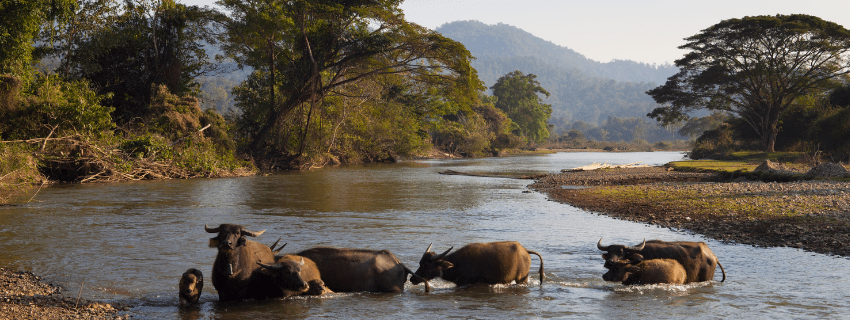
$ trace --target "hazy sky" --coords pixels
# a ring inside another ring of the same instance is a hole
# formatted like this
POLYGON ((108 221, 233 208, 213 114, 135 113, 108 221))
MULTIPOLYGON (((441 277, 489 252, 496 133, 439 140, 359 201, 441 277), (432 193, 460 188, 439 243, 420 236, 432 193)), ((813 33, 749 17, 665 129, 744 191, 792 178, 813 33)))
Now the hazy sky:
MULTIPOLYGON (((726 19, 748 16, 802 13, 817 16, 850 29, 850 0, 714 0, 708 1, 676 0, 512 0, 405 0, 401 7, 408 21, 433 29, 445 23, 460 20, 475 20, 488 24, 503 23, 517 27, 543 39, 574 50, 596 61, 607 62, 613 59, 623 59, 649 63, 671 63, 684 55, 685 51, 676 48, 684 43, 683 39, 696 34, 701 30, 726 19)), ((215 0, 178 0, 178 2, 191 5, 213 5, 215 0)))

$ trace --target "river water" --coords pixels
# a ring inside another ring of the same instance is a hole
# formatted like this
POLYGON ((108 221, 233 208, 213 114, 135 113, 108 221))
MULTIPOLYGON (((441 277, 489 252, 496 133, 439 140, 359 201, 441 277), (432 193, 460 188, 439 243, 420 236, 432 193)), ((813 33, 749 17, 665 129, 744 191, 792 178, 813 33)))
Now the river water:
POLYGON ((548 173, 597 162, 661 164, 683 158, 679 152, 646 153, 561 153, 546 155, 456 160, 434 160, 341 167, 252 177, 135 182, 114 184, 62 185, 42 189, 30 203, 0 208, 0 266, 33 271, 47 280, 62 285, 69 296, 75 296, 82 286, 83 296, 131 303, 135 319, 359 318, 617 318, 842 318, 850 316, 850 260, 787 248, 759 248, 736 244, 725 244, 683 232, 612 219, 547 200, 545 195, 527 190, 530 180, 437 174, 444 170, 505 175, 548 173), (297 252, 317 245, 390 250, 413 270, 430 242, 436 252, 474 242, 516 240, 544 256, 546 281, 541 285, 536 274, 539 260, 532 255, 532 281, 526 285, 478 286, 459 289, 445 281, 432 281, 434 292, 425 294, 424 287, 407 284, 404 294, 351 293, 321 297, 219 304, 213 286, 208 280, 198 309, 184 310, 177 309, 177 283, 184 270, 194 267, 209 275, 217 250, 206 246, 211 235, 204 231, 204 224, 215 225, 234 222, 254 231, 268 230, 254 241, 270 244, 280 237, 288 244, 284 252, 297 252), (727 281, 671 286, 623 286, 600 279, 605 270, 596 243, 603 236, 605 243, 637 244, 643 239, 706 241, 726 269, 727 281))

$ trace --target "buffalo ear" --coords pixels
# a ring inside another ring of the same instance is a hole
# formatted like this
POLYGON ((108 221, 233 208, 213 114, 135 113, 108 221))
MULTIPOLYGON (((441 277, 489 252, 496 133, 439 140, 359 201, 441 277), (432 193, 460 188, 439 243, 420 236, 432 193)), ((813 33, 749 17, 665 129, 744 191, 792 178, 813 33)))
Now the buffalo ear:
POLYGON ((452 268, 455 266, 450 262, 446 261, 442 261, 440 265, 444 270, 447 269, 452 268))
POLYGON ((237 241, 237 246, 241 246, 246 244, 247 238, 245 236, 241 236, 237 241))
POLYGON ((608 253, 604 253, 600 256, 604 257, 602 258, 607 261, 608 259, 609 261, 610 254, 608 253))
POLYGON ((644 257, 640 254, 636 253, 634 253, 629 256, 629 260, 631 260, 634 262, 639 262, 644 261, 644 257))
POLYGON ((640 267, 634 266, 630 267, 629 267, 625 270, 628 272, 634 273, 638 273, 642 271, 641 270, 640 267))
POLYGON ((213 238, 209 240, 209 247, 214 248, 218 247, 219 242, 218 239, 214 238, 213 238))

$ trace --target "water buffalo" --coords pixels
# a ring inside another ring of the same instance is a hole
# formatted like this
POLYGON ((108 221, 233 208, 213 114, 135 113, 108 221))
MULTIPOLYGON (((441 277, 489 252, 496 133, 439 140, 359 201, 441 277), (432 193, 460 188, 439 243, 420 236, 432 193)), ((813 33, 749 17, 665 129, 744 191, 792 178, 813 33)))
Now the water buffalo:
POLYGON ((652 259, 641 261, 637 263, 627 260, 623 260, 612 263, 609 271, 603 275, 603 280, 621 282, 625 285, 640 284, 657 284, 661 283, 674 284, 682 284, 686 283, 686 272, 684 268, 678 261, 671 259, 652 259))
POLYGON ((202 272, 194 268, 190 268, 184 273, 183 273, 179 282, 179 306, 182 308, 192 305, 198 302, 203 288, 203 276, 202 272))
POLYGON ((297 295, 320 295, 331 292, 325 287, 316 264, 311 260, 300 256, 292 255, 286 255, 276 258, 276 265, 269 265, 258 262, 271 276, 274 282, 280 289, 285 297, 297 295))
POLYGON ((217 236, 210 239, 209 246, 219 249, 212 270, 212 283, 218 292, 220 301, 232 301, 253 298, 259 300, 274 297, 278 297, 283 294, 267 274, 260 272, 262 268, 256 263, 272 264, 276 261, 270 247, 246 239, 246 236, 257 237, 265 231, 253 232, 245 229, 241 226, 233 224, 223 224, 216 228, 210 228, 205 225, 205 230, 209 233, 217 233, 217 236))
MULTIPOLYGON (((295 255, 310 259, 316 264, 326 287, 335 292, 404 292, 404 284, 407 280, 407 274, 413 274, 413 272, 398 260, 394 254, 387 250, 375 250, 321 247, 316 247, 299 252, 295 255)), ((426 282, 426 292, 431 289, 426 282)))
MULTIPOLYGON (((438 255, 430 251, 431 245, 426 250, 420 261, 420 268, 414 273, 422 278, 429 280, 438 277, 454 283, 459 286, 479 283, 488 284, 508 284, 515 280, 517 284, 526 283, 529 277, 531 259, 529 254, 536 254, 540 259, 540 265, 539 272, 541 285, 544 279, 543 270, 543 259, 539 253, 527 250, 519 243, 515 241, 505 241, 503 242, 479 243, 469 244, 454 252, 449 254, 453 247, 438 255)), ((417 284, 422 281, 411 278, 412 284, 417 284)))
POLYGON ((713 279, 716 267, 720 266, 723 276, 721 282, 725 281, 725 271, 709 247, 703 242, 668 242, 657 240, 646 241, 636 246, 615 245, 603 246, 601 237, 597 245, 598 249, 607 252, 601 255, 605 260, 605 267, 610 269, 612 263, 626 259, 635 262, 640 260, 661 259, 673 259, 680 263, 686 271, 686 283, 708 281, 713 279))

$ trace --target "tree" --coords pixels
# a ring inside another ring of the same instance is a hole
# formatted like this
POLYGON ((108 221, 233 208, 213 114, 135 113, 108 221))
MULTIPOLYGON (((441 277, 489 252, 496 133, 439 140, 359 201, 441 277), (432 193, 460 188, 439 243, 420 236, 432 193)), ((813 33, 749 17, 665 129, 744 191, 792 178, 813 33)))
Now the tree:
POLYGON ((686 39, 687 43, 678 48, 692 50, 675 63, 680 72, 670 77, 665 84, 646 92, 663 107, 655 108, 648 116, 664 124, 687 120, 689 112, 701 109, 725 111, 744 120, 758 135, 765 152, 773 152, 777 134, 780 129, 780 118, 798 97, 834 86, 833 80, 850 73, 850 31, 837 24, 813 16, 797 14, 793 15, 759 16, 725 20, 702 31, 698 34, 686 39))
POLYGON ((73 0, 29 0, 25 1, 7 0, 0 0, 0 73, 19 72, 30 65, 32 60, 33 40, 37 34, 41 25, 48 20, 70 16, 77 2, 73 0))
POLYGON ((709 115, 704 117, 693 117, 687 120, 687 122, 678 130, 678 134, 692 138, 696 138, 706 131, 715 129, 721 126, 728 117, 724 114, 716 111, 709 115))
POLYGON ((214 43, 215 39, 210 28, 214 13, 211 9, 179 4, 172 0, 126 0, 125 6, 108 9, 100 8, 100 4, 114 4, 108 0, 90 0, 83 3, 80 13, 90 15, 69 20, 67 25, 57 27, 58 43, 55 51, 46 50, 62 59, 60 70, 71 77, 88 79, 104 93, 109 92, 114 94, 106 103, 115 108, 113 118, 121 124, 149 114, 150 99, 157 85, 165 85, 170 92, 179 96, 193 94, 199 86, 196 79, 200 76, 215 72, 218 68, 209 59, 203 47, 204 43, 214 43), (105 26, 91 27, 92 22, 104 22, 105 26))
POLYGON ((503 111, 511 120, 517 124, 522 134, 532 142, 542 142, 549 138, 549 131, 547 122, 552 112, 551 105, 542 103, 542 99, 538 94, 549 96, 549 92, 541 87, 534 74, 526 75, 517 70, 500 77, 491 88, 494 96, 498 98, 496 102, 496 107, 503 111))
MULTIPOLYGON (((469 102, 474 101, 481 84, 469 63, 471 55, 462 45, 435 32, 405 21, 399 8, 400 0, 365 0, 343 1, 338 0, 252 1, 222 0, 218 2, 230 15, 223 21, 226 31, 224 50, 238 62, 263 71, 268 75, 268 93, 263 106, 263 123, 252 136, 249 149, 255 152, 265 145, 272 130, 298 107, 306 105, 308 116, 305 125, 309 125, 313 109, 328 95, 343 87, 377 76, 392 74, 404 75, 419 83, 436 88, 444 95, 469 102)), ((303 150, 303 144, 299 150, 283 150, 298 158, 303 150)), ((308 128, 304 128, 302 142, 306 139, 308 128)))

